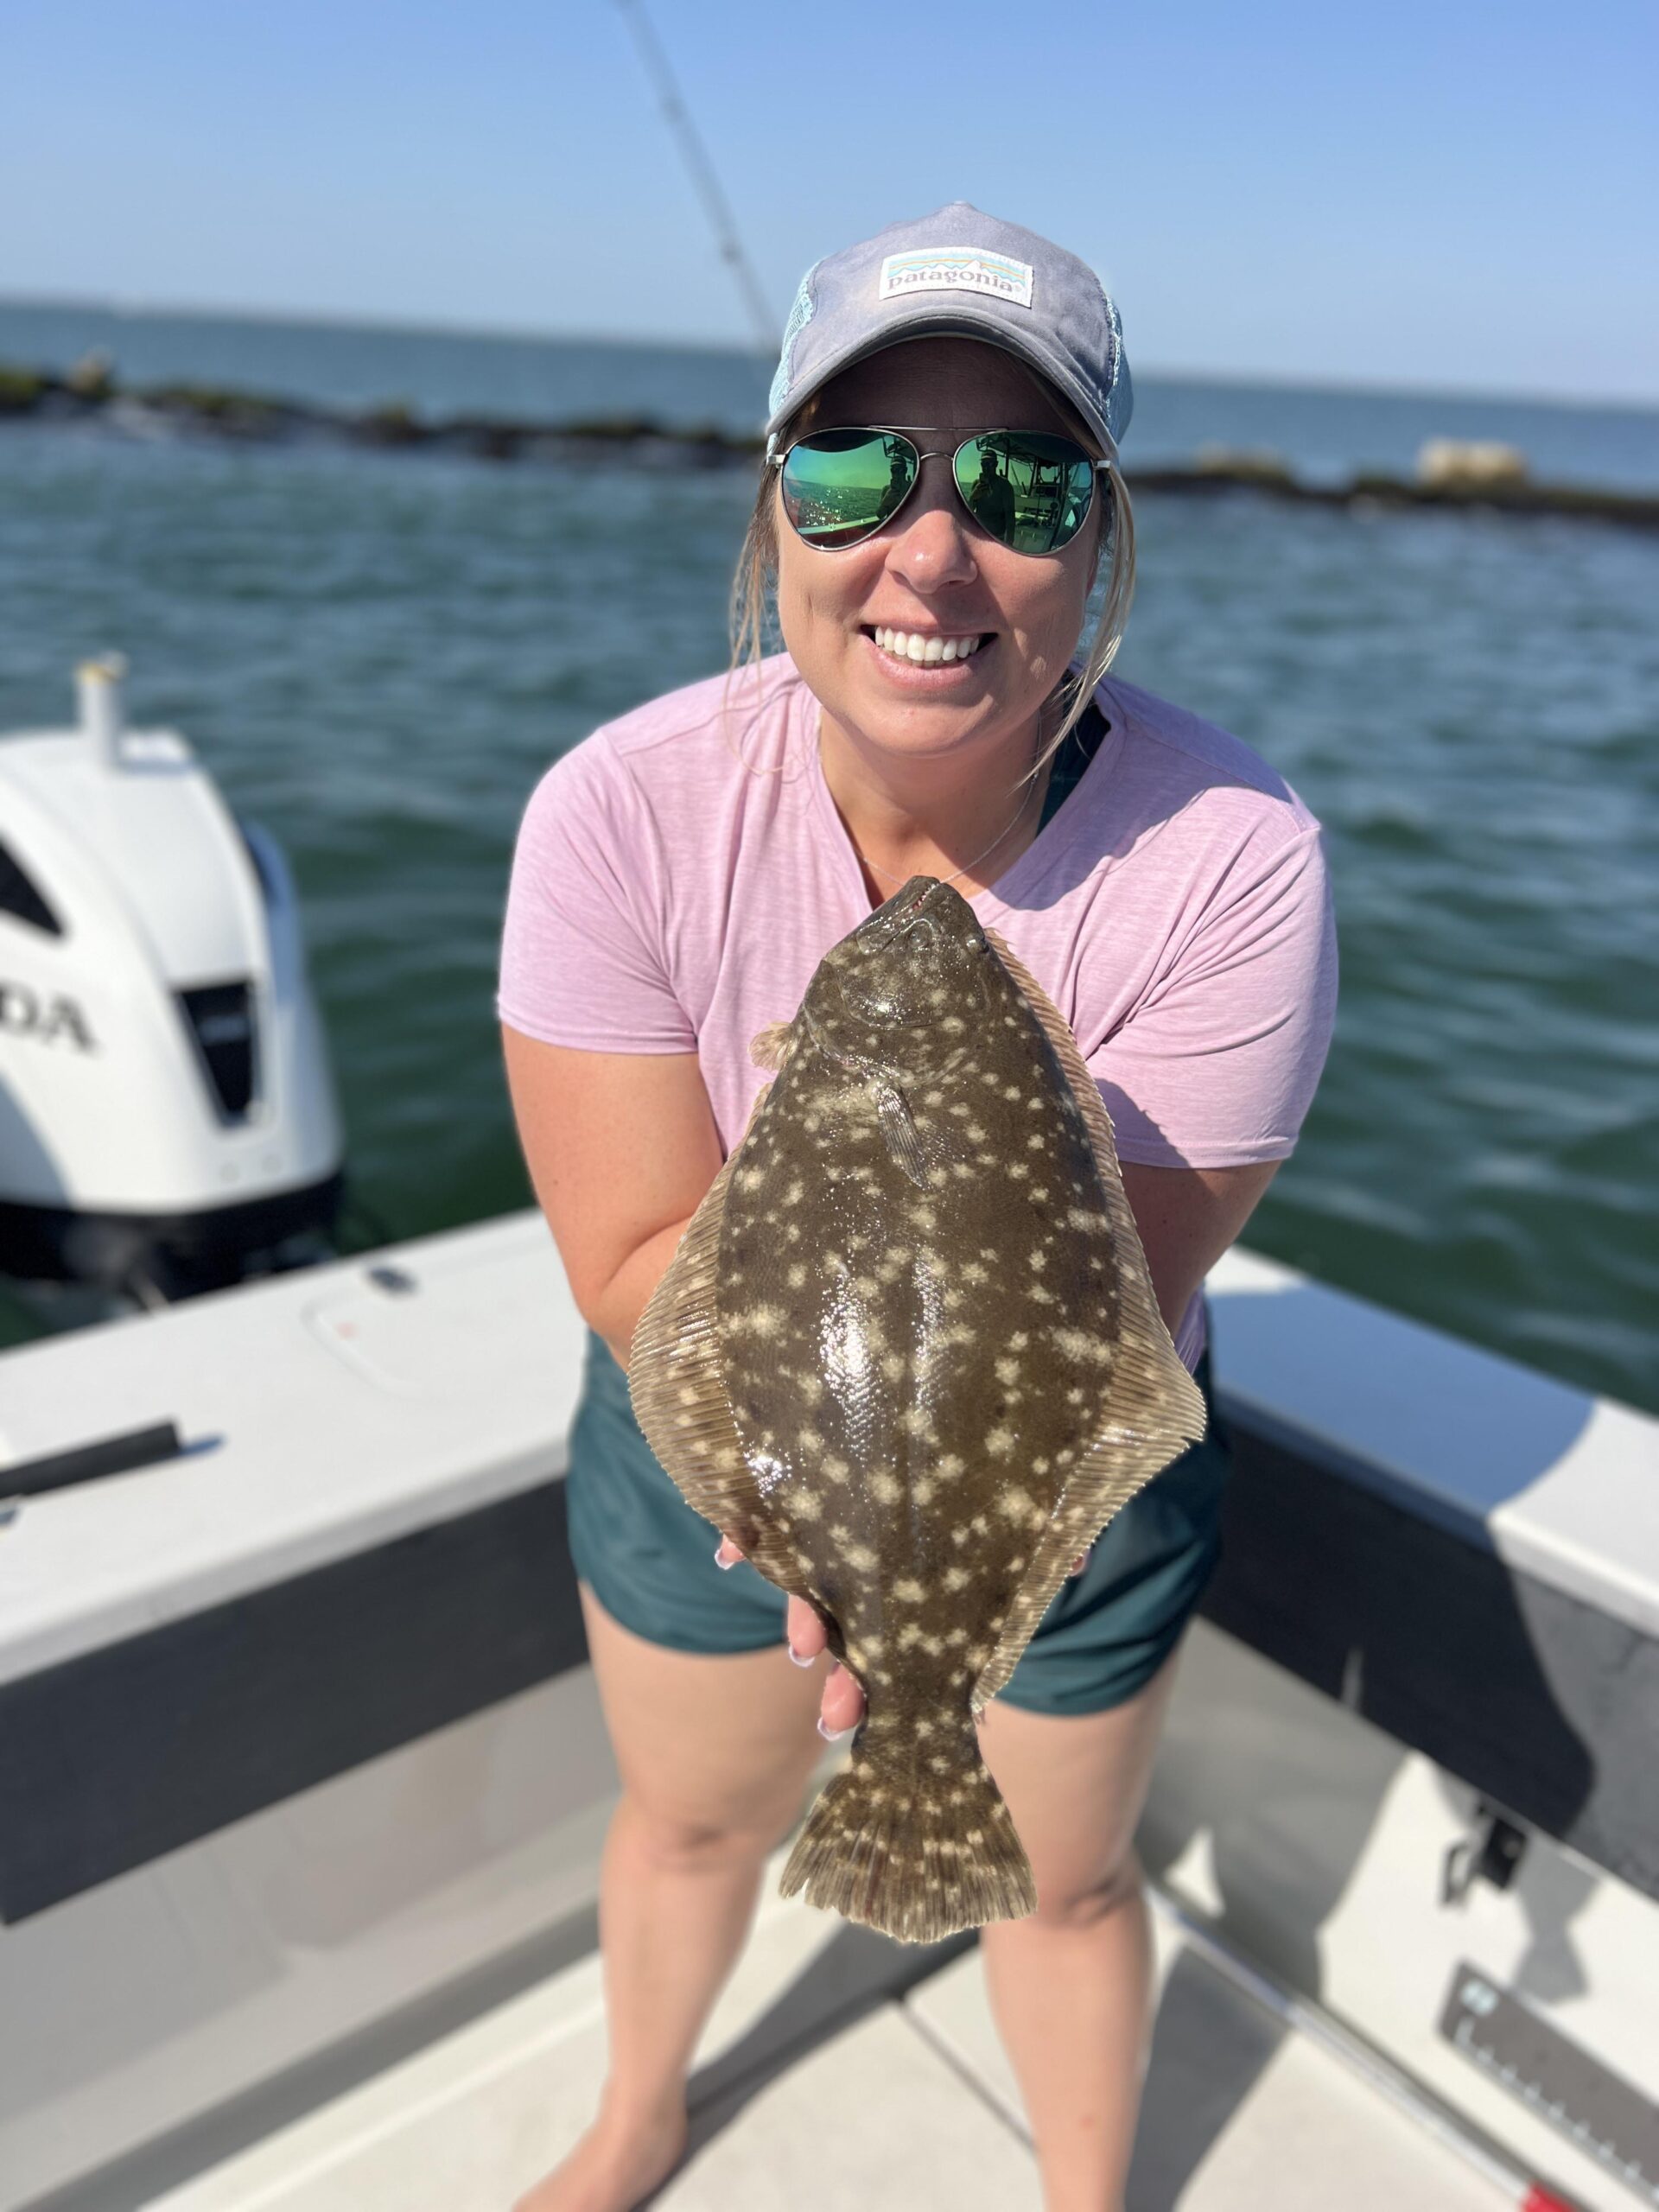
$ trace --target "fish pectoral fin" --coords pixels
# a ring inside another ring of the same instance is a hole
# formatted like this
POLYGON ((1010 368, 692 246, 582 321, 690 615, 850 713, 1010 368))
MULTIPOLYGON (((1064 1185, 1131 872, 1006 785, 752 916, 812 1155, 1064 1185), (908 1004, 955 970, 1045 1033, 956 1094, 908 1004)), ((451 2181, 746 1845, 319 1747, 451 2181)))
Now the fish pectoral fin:
POLYGON ((776 1071, 781 1070, 793 1046, 792 1023, 780 1020, 766 1025, 753 1037, 748 1048, 751 1062, 754 1066, 776 1071))
POLYGON ((879 1083, 874 1085, 880 1128, 893 1161, 913 1184, 923 1189, 928 1188, 926 1152, 903 1094, 889 1084, 879 1083))

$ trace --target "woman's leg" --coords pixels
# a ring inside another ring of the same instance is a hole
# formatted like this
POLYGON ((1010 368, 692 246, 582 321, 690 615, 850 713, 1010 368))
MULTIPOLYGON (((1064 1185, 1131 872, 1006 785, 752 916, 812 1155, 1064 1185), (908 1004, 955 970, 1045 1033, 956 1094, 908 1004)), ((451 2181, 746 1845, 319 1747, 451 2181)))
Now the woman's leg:
POLYGON ((1039 1904, 1033 1915, 986 1926, 980 1941, 993 2011, 1023 2094, 1035 2141, 1047 2212, 1120 2212, 1139 2102, 1149 2021, 1150 1933, 1133 1843, 1175 1667, 1173 1656, 1135 1698, 1106 1712, 1071 1717, 1035 1713, 993 1699, 981 1722, 981 1745, 1033 1866, 1039 1904))
POLYGON ((599 1923, 607 2011, 609 2069, 596 2120, 565 2162, 520 2200, 514 2212, 626 2212, 674 2166, 684 2143, 684 2081, 700 2032, 748 1936, 765 1860, 798 1817, 808 1782, 824 1746, 815 1727, 826 1669, 792 1666, 784 1647, 728 1656, 686 1654, 649 1643, 617 1624, 584 1582, 579 1585, 592 1664, 624 1788, 604 1846, 599 1923))

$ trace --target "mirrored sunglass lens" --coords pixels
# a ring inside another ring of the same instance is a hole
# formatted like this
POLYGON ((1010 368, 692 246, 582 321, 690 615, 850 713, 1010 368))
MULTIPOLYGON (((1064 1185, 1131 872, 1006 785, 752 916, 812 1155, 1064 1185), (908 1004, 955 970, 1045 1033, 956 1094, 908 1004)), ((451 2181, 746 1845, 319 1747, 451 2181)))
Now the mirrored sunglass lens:
POLYGON ((1089 512, 1094 482, 1094 465, 1071 440, 1044 434, 994 434, 969 441, 956 460, 957 480, 964 502, 982 528, 1013 550, 1034 555, 1058 550, 1074 537, 1089 512))
POLYGON ((896 510, 912 485, 917 465, 913 450, 904 438, 880 433, 849 431, 826 434, 797 444, 786 456, 780 475, 785 511, 791 525, 806 542, 830 550, 855 543, 880 527, 896 510))

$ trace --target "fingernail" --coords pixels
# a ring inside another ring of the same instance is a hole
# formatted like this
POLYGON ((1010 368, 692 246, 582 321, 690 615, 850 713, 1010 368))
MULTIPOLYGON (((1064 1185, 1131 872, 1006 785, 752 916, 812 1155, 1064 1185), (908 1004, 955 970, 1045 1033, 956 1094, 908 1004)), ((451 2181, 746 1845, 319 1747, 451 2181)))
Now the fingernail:
POLYGON ((724 1538, 716 1548, 715 1556, 716 1565, 724 1571, 728 1569, 739 1562, 734 1559, 727 1559, 720 1556, 724 1548, 724 1538))
POLYGON ((837 1742, 854 1732, 858 1724, 855 1722, 838 1731, 830 1731, 824 1725, 821 1715, 817 1724, 818 1732, 826 1741, 832 1743, 837 1742))
POLYGON ((815 1657, 811 1656, 803 1656, 795 1650, 791 1643, 787 1648, 790 1659, 799 1668, 811 1668, 815 1663, 815 1657))

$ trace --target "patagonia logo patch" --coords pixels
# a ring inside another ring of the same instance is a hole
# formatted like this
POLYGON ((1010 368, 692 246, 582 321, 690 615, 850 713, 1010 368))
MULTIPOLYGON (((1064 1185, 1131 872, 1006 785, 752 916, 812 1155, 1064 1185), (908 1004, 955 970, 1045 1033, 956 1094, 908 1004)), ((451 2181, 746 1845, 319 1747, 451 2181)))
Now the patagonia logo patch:
POLYGON ((1033 266, 993 251, 963 246, 918 251, 889 256, 880 264, 879 297, 882 301, 917 292, 960 289, 986 294, 1028 308, 1033 305, 1033 266))

